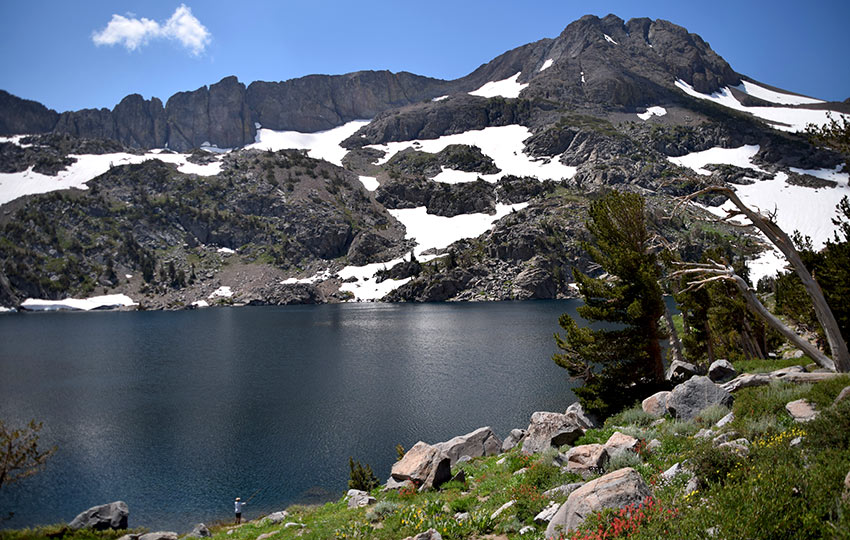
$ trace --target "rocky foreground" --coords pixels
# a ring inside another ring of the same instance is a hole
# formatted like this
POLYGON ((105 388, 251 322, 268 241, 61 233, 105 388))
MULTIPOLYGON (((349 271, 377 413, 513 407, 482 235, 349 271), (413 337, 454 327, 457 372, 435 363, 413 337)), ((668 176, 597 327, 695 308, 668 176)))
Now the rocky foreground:
MULTIPOLYGON (((503 441, 488 426, 438 444, 416 443, 393 466, 386 484, 370 491, 351 489, 340 501, 319 507, 292 507, 238 526, 198 524, 186 537, 214 537, 264 540, 268 538, 385 538, 419 540, 450 538, 656 538, 674 531, 677 538, 843 538, 850 499, 850 376, 811 370, 794 360, 762 362, 758 373, 740 373, 728 362, 720 359, 701 376, 689 364, 672 365, 667 377, 681 381, 670 390, 647 397, 640 406, 599 423, 574 403, 564 413, 536 411, 525 429, 513 429, 503 441)), ((128 508, 118 502, 83 511, 68 527, 72 529, 122 529, 127 526, 128 508)), ((132 532, 121 537, 125 540, 173 540, 179 536, 172 532, 132 532)))

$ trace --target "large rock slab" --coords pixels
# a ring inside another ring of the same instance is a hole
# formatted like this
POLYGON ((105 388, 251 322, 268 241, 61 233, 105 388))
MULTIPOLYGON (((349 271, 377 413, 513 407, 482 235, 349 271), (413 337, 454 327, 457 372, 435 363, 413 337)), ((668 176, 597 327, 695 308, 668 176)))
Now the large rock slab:
POLYGON ((502 446, 502 442, 495 434, 490 427, 482 427, 468 434, 455 437, 445 442, 439 443, 432 445, 450 459, 450 466, 454 466, 462 456, 468 456, 472 458, 494 455, 499 453, 502 446))
POLYGON ((599 444, 587 444, 577 446, 570 449, 566 455, 566 467, 568 471, 580 474, 585 474, 598 471, 603 468, 609 457, 608 453, 603 445, 599 444))
POLYGON ((638 439, 632 436, 627 435, 617 431, 615 431, 603 446, 609 455, 613 455, 622 451, 629 450, 634 450, 638 443, 638 439))
POLYGON ((391 475, 397 481, 402 482, 406 480, 410 480, 421 489, 435 488, 451 479, 450 459, 437 448, 419 440, 401 459, 392 466, 391 475))
POLYGON ((785 407, 788 412, 796 422, 807 422, 817 417, 818 412, 811 403, 803 399, 788 402, 785 407))
POLYGON ((593 429, 601 427, 601 425, 597 417, 592 414, 586 413, 580 403, 581 402, 574 402, 566 409, 565 414, 575 420, 576 424, 585 429, 593 429))
POLYGON ((627 467, 608 474, 589 482, 571 494, 567 500, 559 509, 548 525, 546 531, 546 538, 556 538, 562 533, 566 533, 578 526, 592 513, 607 508, 617 509, 632 504, 639 504, 652 494, 649 487, 635 470, 627 467))
POLYGON ((724 359, 720 359, 713 362, 708 369, 708 376, 713 382, 722 383, 733 379, 737 376, 737 372, 729 361, 724 359))
POLYGON ((349 509, 365 507, 376 503, 376 498, 361 490, 349 489, 346 496, 348 500, 347 506, 349 509))
POLYGON ((584 429, 576 423, 575 419, 568 415, 551 412, 538 412, 532 414, 531 421, 526 431, 526 435, 523 441, 522 453, 528 455, 541 452, 552 446, 557 447, 572 443, 584 434, 584 429))
POLYGON ((129 510, 127 504, 122 501, 115 501, 115 502, 93 507, 77 515, 69 524, 70 529, 91 529, 95 530, 118 529, 126 529, 128 525, 129 510))
POLYGON ((642 401, 642 408, 644 412, 657 417, 663 416, 667 411, 667 400, 670 394, 670 391, 660 391, 648 397, 642 401))
POLYGON ((524 438, 526 434, 526 431, 522 429, 513 429, 509 434, 504 440, 502 444, 501 450, 503 453, 509 451, 518 445, 524 438))
POLYGON ((695 376, 674 388, 667 400, 667 408, 671 415, 679 419, 689 420, 694 418, 704 409, 712 405, 723 405, 730 408, 733 401, 732 395, 722 387, 714 383, 707 376, 695 376))

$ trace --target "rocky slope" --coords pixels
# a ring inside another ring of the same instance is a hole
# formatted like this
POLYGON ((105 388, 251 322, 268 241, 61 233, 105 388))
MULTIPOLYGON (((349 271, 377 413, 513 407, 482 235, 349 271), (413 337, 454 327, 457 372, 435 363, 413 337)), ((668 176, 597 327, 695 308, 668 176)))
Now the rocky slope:
MULTIPOLYGON (((55 113, 36 103, 0 93, 0 134, 50 132, 37 137, 6 137, 0 145, 0 189, 32 194, 56 189, 50 180, 71 178, 89 191, 7 197, 0 218, 4 231, 0 249, 0 305, 12 306, 27 298, 122 292, 142 298, 144 307, 186 307, 197 301, 244 303, 326 302, 350 299, 358 287, 378 287, 371 297, 400 301, 485 300, 569 297, 572 270, 596 271, 582 250, 588 202, 606 189, 626 189, 646 196, 657 233, 682 246, 685 257, 696 258, 709 243, 737 244, 747 255, 758 251, 757 242, 729 228, 695 222, 699 209, 669 220, 674 197, 691 193, 708 180, 744 187, 779 181, 806 200, 815 195, 829 202, 848 189, 846 179, 833 169, 844 161, 840 155, 814 147, 783 118, 846 109, 848 105, 821 103, 757 83, 735 72, 703 39, 665 20, 622 20, 612 15, 603 18, 588 16, 570 24, 560 35, 510 50, 457 81, 443 81, 406 73, 362 72, 336 76, 315 75, 278 83, 254 82, 246 87, 234 77, 162 101, 131 94, 111 109, 55 113), (332 141, 320 132, 309 144, 270 130, 312 132, 346 125, 345 134, 332 141), (310 152, 245 149, 257 136, 260 125, 268 138, 251 146, 278 149, 305 143, 310 152), (80 181, 96 154, 110 163, 80 181), (221 155, 196 149, 206 143, 236 150, 221 155), (702 152, 724 154, 699 165, 688 165, 702 152), (781 105, 765 100, 778 92, 798 105, 781 105), (163 147, 188 154, 145 154, 144 149, 163 147), (202 167, 221 165, 221 173, 201 172, 202 167), (230 295, 209 295, 225 285, 230 295), (732 97, 716 103, 712 92, 732 97), (38 190, 19 186, 41 181, 38 190), (420 260, 400 257, 413 250, 420 260), (366 117, 367 124, 345 124, 366 117)), ((724 203, 723 196, 700 199, 710 209, 724 203)))

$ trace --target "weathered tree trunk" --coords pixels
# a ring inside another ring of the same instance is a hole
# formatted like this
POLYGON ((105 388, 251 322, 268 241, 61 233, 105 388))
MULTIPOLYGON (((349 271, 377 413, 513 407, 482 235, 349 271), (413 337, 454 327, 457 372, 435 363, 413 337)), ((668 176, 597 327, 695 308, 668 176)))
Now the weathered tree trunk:
POLYGON ((682 345, 675 327, 672 315, 665 304, 664 317, 670 332, 669 341, 671 353, 674 361, 684 361, 684 356, 682 350, 682 345))
MULTIPOLYGON (((726 217, 744 214, 785 256, 795 272, 800 278, 807 292, 812 300, 815 313, 825 333, 834 361, 827 359, 834 367, 830 369, 842 372, 850 372, 850 354, 846 343, 842 337, 837 323, 828 305, 818 284, 806 268, 788 235, 772 221, 746 206, 732 189, 724 186, 711 186, 688 196, 689 200, 702 193, 713 191, 720 191, 740 210, 726 217)), ((784 325, 758 302, 764 312, 759 314, 768 313, 773 320, 765 319, 775 328, 774 322, 784 325)), ((821 358, 827 358, 821 354, 821 358)), ((800 346, 796 341, 795 345, 800 346)))
POLYGON ((712 332, 709 321, 707 319, 704 324, 706 335, 707 354, 709 366, 715 361, 715 357, 713 343, 713 337, 712 332))

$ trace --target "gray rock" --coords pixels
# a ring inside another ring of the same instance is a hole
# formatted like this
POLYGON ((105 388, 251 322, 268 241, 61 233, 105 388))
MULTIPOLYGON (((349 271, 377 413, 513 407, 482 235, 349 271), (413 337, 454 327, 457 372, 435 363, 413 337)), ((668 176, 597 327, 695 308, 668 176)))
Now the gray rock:
POLYGON ((303 528, 305 525, 301 523, 295 522, 288 522, 284 524, 283 528, 286 529, 299 527, 297 528, 303 528))
POLYGON ((522 429, 513 429, 509 434, 504 440, 502 444, 501 450, 503 453, 509 451, 518 445, 523 439, 525 437, 526 431, 522 429))
POLYGON ((211 533, 204 523, 198 523, 187 536, 190 537, 195 537, 199 538, 204 537, 211 537, 212 535, 211 533))
POLYGON ((721 428, 733 421, 735 417, 734 416, 734 412, 730 412, 718 421, 715 425, 715 427, 720 428, 721 428))
POLYGON ((433 528, 426 531, 410 537, 407 537, 403 540, 442 540, 442 536, 433 528))
POLYGON ((797 436, 799 437, 796 437, 790 441, 789 446, 793 448, 797 448, 801 446, 804 439, 802 436, 797 436))
POLYGON ((502 514, 502 513, 516 504, 516 501, 512 500, 505 503, 492 513, 490 517, 494 520, 502 514))
POLYGON ((288 516, 288 511, 279 511, 269 514, 264 518, 273 524, 276 524, 284 522, 288 516))
POLYGON ((600 427, 600 423, 598 419, 595 415, 586 413, 580 403, 581 402, 576 401, 567 408, 565 412, 566 415, 574 419, 579 426, 585 429, 594 429, 600 427))
POLYGON ((609 459, 609 455, 604 446, 599 444, 587 444, 577 446, 570 449, 566 454, 567 458, 566 469, 570 472, 581 474, 587 474, 601 470, 609 459))
POLYGON ((435 488, 451 479, 450 459, 437 448, 419 440, 403 457, 392 466, 391 475, 397 481, 402 482, 409 479, 422 490, 435 488))
POLYGON ((837 404, 842 401, 846 399, 850 398, 850 386, 843 388, 839 394, 837 396, 834 401, 834 404, 837 404))
POLYGON ((469 519, 471 515, 467 512, 459 512, 454 515, 454 519, 459 522, 465 521, 469 519))
POLYGON ((455 437, 445 442, 437 443, 433 445, 436 449, 450 459, 450 466, 456 465, 458 459, 463 456, 476 457, 488 456, 497 454, 501 451, 502 442, 495 434, 490 427, 482 427, 468 434, 455 437))
POLYGON ((128 525, 129 508, 124 501, 116 501, 115 502, 93 507, 77 515, 69 524, 69 528, 74 529, 92 529, 96 530, 117 529, 126 529, 128 525))
POLYGON ((556 513, 560 506, 557 502, 553 501, 549 501, 551 502, 533 518, 535 522, 541 524, 550 522, 556 513))
POLYGON ((667 401, 667 408, 671 415, 679 419, 689 420, 694 418, 704 409, 713 405, 723 405, 730 408, 734 399, 730 393, 714 383, 706 376, 695 376, 684 383, 677 385, 673 390, 667 401))
POLYGON ((663 416, 667 411, 666 403, 670 393, 669 391, 662 391, 654 394, 643 400, 642 405, 643 411, 654 416, 663 416))
POLYGON ((546 538, 557 537, 561 532, 566 533, 583 523, 586 517, 597 511, 607 508, 617 509, 632 504, 640 504, 643 500, 652 495, 651 490, 635 470, 627 467, 608 474, 589 482, 571 494, 567 500, 558 510, 546 529, 546 538))
POLYGON ((657 439, 651 439, 647 444, 646 449, 650 452, 654 452, 660 449, 662 445, 661 441, 657 439))
POLYGON ((138 537, 138 540, 177 540, 178 536, 176 532, 164 531, 158 531, 144 534, 138 537))
POLYGON ((519 531, 520 536, 535 532, 535 528, 531 525, 527 525, 522 527, 519 531))
POLYGON ((376 503, 375 497, 370 496, 367 492, 359 490, 352 489, 347 492, 348 505, 347 503, 348 508, 361 508, 376 503))
POLYGON ((262 534, 257 537, 256 540, 266 540, 273 537, 277 535, 281 532, 281 530, 277 530, 275 531, 270 531, 272 532, 262 534))
POLYGON ((714 432, 712 429, 706 428, 701 428, 694 436, 694 438, 705 438, 703 439, 711 438, 714 436, 714 432))
POLYGON ((817 417, 818 412, 811 403, 803 399, 788 402, 785 407, 788 412, 796 422, 807 422, 817 417))
POLYGON ((557 447, 572 443, 584 434, 584 430, 578 425, 574 419, 567 415, 551 412, 535 412, 532 416, 522 446, 522 453, 526 455, 539 453, 552 446, 557 447))
POLYGON ((605 449, 609 455, 613 455, 622 451, 633 450, 639 442, 637 438, 616 431, 612 434, 604 445, 605 449))
POLYGON ((734 392, 743 388, 761 386, 769 384, 772 379, 770 374, 762 373, 757 374, 743 374, 727 382, 722 385, 725 390, 729 392, 734 392))
POLYGON ((723 443, 731 441, 739 438, 739 433, 732 431, 723 433, 713 438, 712 443, 714 446, 718 446, 723 443))
POLYGON ((708 371, 708 375, 711 380, 716 383, 720 383, 728 381, 735 378, 737 376, 737 372, 729 361, 724 359, 720 359, 713 362, 710 366, 708 371))
POLYGON ((671 363, 668 369, 666 376, 667 380, 675 382, 682 382, 690 378, 698 373, 697 367, 690 363, 676 360, 671 363))
POLYGON ((681 463, 677 462, 677 463, 670 467, 661 474, 661 478, 668 482, 672 480, 677 476, 681 474, 690 474, 686 471, 681 463))
POLYGON ((726 449, 742 457, 746 457, 749 452, 749 441, 746 439, 737 439, 737 440, 725 442, 718 445, 718 448, 726 449))
POLYGON ((385 486, 382 491, 387 491, 399 489, 409 486, 414 486, 414 484, 411 480, 407 480, 399 481, 394 478, 391 475, 386 482, 385 486))

